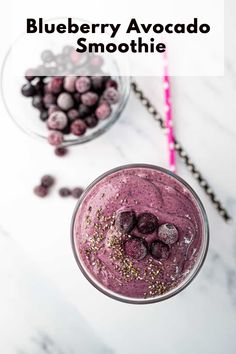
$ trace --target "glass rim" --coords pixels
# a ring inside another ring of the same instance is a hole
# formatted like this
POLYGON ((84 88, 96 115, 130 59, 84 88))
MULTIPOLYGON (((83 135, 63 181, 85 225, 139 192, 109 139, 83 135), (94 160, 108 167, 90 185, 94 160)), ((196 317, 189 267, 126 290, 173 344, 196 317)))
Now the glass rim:
POLYGON ((185 289, 193 280, 197 275, 202 267, 206 258, 209 246, 209 223, 205 209, 200 199, 197 194, 187 182, 179 176, 169 170, 159 166, 143 163, 135 163, 131 164, 127 164, 113 168, 102 174, 87 186, 77 203, 74 209, 71 222, 70 235, 72 250, 77 264, 85 278, 99 291, 105 295, 113 299, 124 303, 135 304, 148 304, 160 302, 168 299, 176 295, 185 289), (155 170, 163 173, 177 180, 186 187, 193 196, 199 208, 203 223, 203 238, 200 253, 197 260, 192 269, 189 273, 179 285, 168 292, 154 297, 146 298, 138 298, 128 297, 112 291, 108 289, 96 280, 94 276, 89 272, 80 260, 79 257, 75 242, 74 232, 74 228, 77 212, 87 194, 95 184, 102 180, 105 177, 121 170, 127 169, 131 169, 133 168, 145 168, 155 170))

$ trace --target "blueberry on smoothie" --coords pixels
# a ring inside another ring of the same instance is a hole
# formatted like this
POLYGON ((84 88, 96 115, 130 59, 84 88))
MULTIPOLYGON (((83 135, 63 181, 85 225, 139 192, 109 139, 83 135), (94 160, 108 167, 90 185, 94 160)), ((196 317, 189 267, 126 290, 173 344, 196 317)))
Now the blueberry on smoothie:
POLYGON ((150 247, 150 252, 153 258, 157 260, 164 260, 168 259, 170 252, 169 246, 164 243, 165 242, 159 241, 153 241, 150 247))
POLYGON ((172 224, 170 223, 165 223, 160 226, 158 230, 158 238, 166 244, 169 245, 171 245, 177 242, 178 238, 179 237, 177 228, 172 224))
POLYGON ((131 238, 126 241, 124 245, 124 249, 125 255, 133 259, 138 260, 142 260, 147 254, 147 246, 146 242, 142 238, 134 236, 131 237, 131 238))
POLYGON ((118 230, 124 234, 130 233, 134 228, 137 222, 135 212, 131 210, 132 211, 123 211, 119 213, 116 220, 115 225, 118 230))
POLYGON ((153 233, 156 229, 158 225, 158 220, 156 216, 150 213, 146 212, 142 213, 138 216, 137 229, 143 234, 149 234, 153 233))

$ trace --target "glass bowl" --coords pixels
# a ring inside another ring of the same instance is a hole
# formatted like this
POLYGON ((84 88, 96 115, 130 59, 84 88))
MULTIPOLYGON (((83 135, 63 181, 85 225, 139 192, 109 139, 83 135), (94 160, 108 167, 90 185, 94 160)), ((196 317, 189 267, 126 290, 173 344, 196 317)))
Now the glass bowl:
MULTIPOLYGON (((40 55, 42 51, 49 48, 57 53, 66 45, 73 45, 74 37, 72 42, 70 37, 60 37, 54 41, 46 39, 40 40, 40 38, 29 37, 29 34, 23 34, 17 39, 8 52, 3 63, 1 79, 1 88, 4 104, 10 116, 20 129, 30 135, 45 141, 47 140, 48 130, 45 123, 40 120, 38 110, 32 107, 30 99, 25 97, 21 94, 21 88, 25 81, 24 77, 26 69, 42 64, 40 60, 40 55), (25 48, 22 52, 21 48, 25 48), (23 53, 25 51, 27 55, 23 53)), ((128 68, 127 63, 123 62, 123 66, 121 71, 121 62, 118 63, 110 57, 105 58, 103 69, 107 74, 111 73, 111 75, 118 83, 121 100, 116 104, 112 106, 112 113, 107 119, 99 121, 96 127, 87 129, 86 133, 82 136, 75 136, 71 134, 64 135, 64 146, 80 144, 91 140, 99 136, 109 129, 118 119, 123 111, 128 100, 130 89, 130 78, 128 74, 128 68), (125 71, 128 75, 123 75, 125 71)), ((64 18, 52 19, 44 22, 60 23, 64 18)), ((75 19, 79 23, 83 21, 80 19, 75 19)))
POLYGON ((71 229, 71 241, 74 257, 81 271, 86 278, 93 286, 104 294, 116 300, 123 302, 134 304, 149 304, 165 300, 177 294, 188 286, 197 275, 203 264, 207 253, 209 242, 209 228, 207 216, 204 208, 199 198, 192 188, 181 178, 168 170, 157 166, 146 164, 131 164, 115 168, 105 173, 99 177, 87 187, 77 204, 72 218, 71 229), (197 207, 201 221, 202 227, 202 241, 197 259, 190 271, 178 285, 164 294, 146 298, 133 298, 121 295, 118 293, 112 291, 100 283, 89 271, 85 265, 81 257, 80 252, 76 245, 75 236, 75 222, 77 214, 85 198, 92 188, 104 178, 116 172, 126 169, 131 169, 134 168, 141 168, 150 169, 154 171, 157 171, 172 178, 186 190, 190 193, 191 197, 195 202, 195 206, 197 207))

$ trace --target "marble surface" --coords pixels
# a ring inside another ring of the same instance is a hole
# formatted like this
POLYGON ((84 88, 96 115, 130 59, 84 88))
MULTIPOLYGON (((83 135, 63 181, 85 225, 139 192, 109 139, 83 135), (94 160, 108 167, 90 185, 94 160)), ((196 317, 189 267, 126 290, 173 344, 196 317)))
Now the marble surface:
MULTIPOLYGON (((145 111, 132 93, 129 102, 119 122, 104 135, 90 143, 71 149, 70 155, 64 159, 55 158, 48 146, 32 139, 20 132, 11 121, 0 101, 1 123, 0 156, 1 169, 0 198, 0 270, 1 280, 0 303, 0 352, 6 354, 91 354, 95 353, 140 354, 149 353, 174 354, 234 354, 236 350, 235 330, 236 326, 236 227, 234 222, 228 226, 219 216, 182 162, 178 160, 178 173, 189 182, 202 199, 209 217, 211 236, 209 252, 203 268, 192 284, 178 296, 159 304, 143 306, 128 305, 111 300, 98 292, 87 282, 79 271, 72 255, 70 243, 70 222, 75 203, 72 199, 60 200, 55 189, 49 199, 41 200, 32 195, 32 189, 43 173, 50 173, 56 176, 58 185, 86 185, 103 172, 118 165, 134 162, 145 162, 167 167, 167 150, 165 137, 159 127, 145 111)), ((231 36, 236 27, 233 16, 235 4, 228 2, 226 10, 225 77, 185 78, 172 78, 175 123, 176 134, 232 215, 236 218, 236 126, 235 122, 236 110, 236 68, 235 61, 236 45, 231 36)), ((162 87, 160 78, 137 78, 139 84, 163 112, 162 87)), ((8 45, 7 41, 3 41, 0 51, 2 61, 8 45)))

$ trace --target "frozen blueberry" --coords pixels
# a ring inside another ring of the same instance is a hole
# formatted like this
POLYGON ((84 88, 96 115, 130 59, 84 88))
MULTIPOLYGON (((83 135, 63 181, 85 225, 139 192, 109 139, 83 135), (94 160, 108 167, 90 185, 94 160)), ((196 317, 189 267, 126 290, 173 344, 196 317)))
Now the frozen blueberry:
POLYGON ((85 76, 80 76, 82 77, 77 78, 75 82, 75 86, 76 90, 80 93, 84 93, 90 90, 91 86, 91 79, 85 76))
POLYGON ((60 111, 60 108, 56 105, 52 104, 54 105, 51 105, 48 109, 48 115, 52 114, 53 112, 60 111))
POLYGON ((36 194, 37 196, 42 198, 47 196, 48 194, 48 189, 41 185, 37 186, 34 189, 35 196, 36 194))
POLYGON ((150 213, 146 212, 144 213, 139 214, 137 223, 137 227, 139 231, 143 234, 149 234, 153 233, 156 229, 158 225, 158 220, 156 216, 150 213))
POLYGON ((120 94, 114 87, 110 87, 105 90, 103 95, 106 101, 111 104, 116 104, 120 99, 120 94))
POLYGON ((104 86, 104 81, 102 76, 92 76, 91 78, 92 86, 92 90, 99 93, 103 90, 104 86))
POLYGON ((57 146, 61 145, 64 139, 63 134, 61 132, 57 131, 51 131, 48 137, 48 140, 49 144, 54 145, 52 146, 57 146))
POLYGON ((90 60, 90 65, 95 68, 96 68, 96 69, 101 67, 102 66, 104 62, 103 58, 99 55, 93 55, 90 60))
POLYGON ((48 118, 48 111, 46 110, 42 110, 40 113, 40 119, 45 122, 48 118))
POLYGON ((39 65, 36 69, 36 75, 40 77, 41 77, 45 76, 46 72, 46 67, 43 65, 39 65))
POLYGON ((66 155, 68 153, 68 149, 64 147, 56 147, 54 151, 56 156, 62 157, 66 155))
POLYGON ((82 196, 83 190, 83 189, 79 187, 75 187, 77 188, 73 188, 71 192, 71 195, 75 198, 77 199, 80 198, 81 194, 82 196))
POLYGON ((131 237, 131 238, 127 240, 124 244, 124 251, 126 255, 127 256, 133 259, 138 260, 142 260, 147 254, 147 243, 142 239, 138 237, 134 236, 131 237))
POLYGON ((80 104, 78 108, 79 119, 80 118, 82 119, 90 115, 91 111, 91 109, 87 106, 83 104, 80 104))
POLYGON ((94 128, 98 123, 98 119, 93 115, 86 117, 84 120, 87 126, 87 127, 92 128, 94 128))
POLYGON ((169 245, 171 245, 177 242, 178 238, 179 237, 177 228, 172 224, 171 223, 161 224, 158 230, 158 238, 165 243, 169 245))
POLYGON ((34 86, 29 83, 27 83, 23 85, 21 89, 22 94, 26 97, 31 97, 35 95, 36 91, 34 86))
POLYGON ((43 62, 47 63, 51 63, 54 59, 55 57, 52 51, 50 50, 44 50, 41 55, 41 58, 43 62))
POLYGON ((97 102, 99 98, 98 94, 97 94, 93 92, 87 92, 81 95, 81 99, 82 103, 89 107, 94 106, 97 102))
POLYGON ((78 110, 74 109, 70 109, 67 113, 67 116, 70 121, 73 121, 79 118, 78 110))
POLYGON ((118 213, 115 223, 116 228, 121 232, 124 234, 130 233, 134 228, 137 222, 135 212, 131 210, 132 211, 122 211, 118 213))
POLYGON ((106 86, 105 84, 106 88, 108 88, 112 87, 117 90, 118 89, 118 85, 117 81, 113 80, 114 79, 109 79, 108 81, 107 79, 106 86))
POLYGON ((68 93, 64 93, 66 92, 62 93, 58 96, 57 103, 57 105, 62 109, 66 111, 73 107, 74 106, 74 102, 72 96, 68 93))
POLYGON ((77 136, 79 136, 83 135, 86 131, 87 126, 86 125, 84 121, 80 119, 78 119, 73 122, 72 123, 70 129, 71 129, 71 133, 77 136))
POLYGON ((67 124, 65 128, 62 130, 60 131, 65 135, 69 135, 71 133, 70 124, 67 124))
POLYGON ((40 110, 40 111, 44 109, 43 98, 41 95, 35 95, 32 100, 32 105, 36 108, 40 110))
POLYGON ((75 92, 75 83, 77 79, 77 77, 75 76, 66 76, 64 79, 64 89, 67 91, 72 93, 75 92))
POLYGON ((50 82, 49 80, 48 87, 49 92, 54 94, 58 94, 62 91, 63 85, 63 78, 61 77, 53 77, 50 82))
POLYGON ((50 188, 54 183, 55 182, 54 178, 50 175, 44 175, 41 179, 41 185, 46 188, 50 188))
POLYGON ((57 112, 53 112, 49 117, 47 123, 49 128, 52 129, 58 130, 62 130, 66 127, 67 123, 68 122, 67 117, 65 113, 61 111, 55 111, 57 112))
POLYGON ((46 108, 49 108, 50 106, 55 104, 56 102, 56 97, 52 94, 50 93, 48 93, 44 95, 43 98, 43 103, 46 108))
POLYGON ((81 95, 77 92, 73 94, 74 101, 77 103, 80 103, 81 101, 80 97, 81 99, 81 95))
POLYGON ((58 74, 58 71, 56 67, 54 66, 50 66, 52 67, 46 67, 44 70, 43 75, 50 76, 54 76, 58 74))
POLYGON ((25 76, 26 80, 30 81, 34 80, 36 76, 36 72, 35 69, 29 69, 25 72, 25 76))
POLYGON ((59 54, 55 56, 55 60, 57 67, 57 69, 60 65, 64 65, 66 61, 66 56, 63 54, 59 54))
POLYGON ((164 260, 168 259, 170 252, 169 246, 164 243, 161 241, 154 241, 153 243, 152 241, 150 248, 150 252, 153 258, 157 260, 164 260))
POLYGON ((34 86, 37 94, 43 95, 44 93, 44 86, 45 86, 43 81, 42 80, 38 80, 34 86))
POLYGON ((62 52, 65 56, 69 56, 71 53, 73 49, 74 51, 74 48, 72 46, 68 45, 67 45, 63 47, 62 52))
POLYGON ((109 117, 111 113, 111 109, 110 105, 106 102, 102 102, 96 109, 95 113, 98 119, 102 120, 107 118, 109 117))
POLYGON ((71 191, 70 189, 66 187, 61 187, 63 188, 60 188, 58 192, 61 197, 67 197, 71 195, 71 191))
POLYGON ((70 58, 71 62, 75 65, 80 65, 80 64, 82 61, 82 54, 77 52, 77 51, 74 50, 74 47, 70 54, 70 58))

